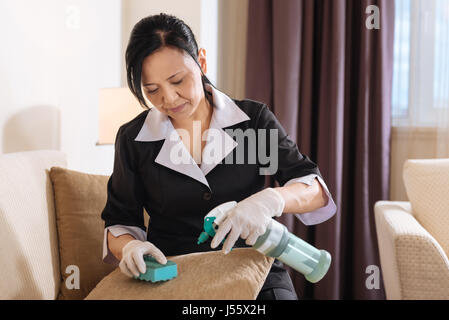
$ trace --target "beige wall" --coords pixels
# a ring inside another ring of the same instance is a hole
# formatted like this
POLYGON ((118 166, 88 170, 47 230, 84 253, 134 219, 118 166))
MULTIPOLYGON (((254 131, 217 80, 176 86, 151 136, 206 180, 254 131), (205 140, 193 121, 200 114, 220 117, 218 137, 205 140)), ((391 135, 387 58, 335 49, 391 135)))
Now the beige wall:
POLYGON ((0 52, 0 153, 6 153, 44 149, 62 150, 67 153, 69 167, 76 170, 101 173, 110 171, 112 167, 113 147, 97 147, 98 101, 98 90, 102 87, 114 87, 120 85, 120 37, 110 36, 120 34, 121 18, 121 0, 70 1, 50 0, 31 1, 27 0, 2 0, 0 4, 0 37, 2 42, 0 52))

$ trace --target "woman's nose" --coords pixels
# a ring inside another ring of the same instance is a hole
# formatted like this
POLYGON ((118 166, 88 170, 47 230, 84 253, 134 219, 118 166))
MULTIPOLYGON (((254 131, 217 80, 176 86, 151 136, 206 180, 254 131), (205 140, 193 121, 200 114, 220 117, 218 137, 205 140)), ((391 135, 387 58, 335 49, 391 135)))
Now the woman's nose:
POLYGON ((176 91, 176 90, 168 88, 163 90, 163 105, 166 106, 170 106, 175 107, 174 105, 177 101, 178 95, 176 91))

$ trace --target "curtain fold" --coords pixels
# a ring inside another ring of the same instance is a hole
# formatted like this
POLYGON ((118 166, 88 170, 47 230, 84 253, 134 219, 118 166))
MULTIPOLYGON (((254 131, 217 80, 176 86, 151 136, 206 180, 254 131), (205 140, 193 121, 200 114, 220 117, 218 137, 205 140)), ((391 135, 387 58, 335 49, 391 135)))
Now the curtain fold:
POLYGON ((307 283, 303 276, 295 272, 290 273, 300 299, 386 299, 380 274, 379 289, 367 289, 368 266, 380 266, 374 220, 374 203, 379 200, 387 200, 389 195, 389 175, 391 112, 391 94, 393 62, 394 0, 282 0, 249 0, 246 77, 246 97, 267 103, 283 125, 292 140, 298 144, 299 150, 317 163, 337 206, 337 214, 330 220, 318 225, 307 227, 291 215, 285 214, 280 219, 289 229, 306 241, 331 253, 333 260, 328 274, 317 284, 307 283), (366 13, 366 9, 370 4, 379 7, 380 29, 367 29, 366 20, 373 13, 366 13))

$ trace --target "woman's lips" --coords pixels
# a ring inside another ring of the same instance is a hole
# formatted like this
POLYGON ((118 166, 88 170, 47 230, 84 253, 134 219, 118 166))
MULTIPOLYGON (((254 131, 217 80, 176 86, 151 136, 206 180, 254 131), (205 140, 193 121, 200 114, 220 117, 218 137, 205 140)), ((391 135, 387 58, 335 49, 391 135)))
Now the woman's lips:
POLYGON ((186 104, 186 103, 183 104, 175 108, 169 109, 169 111, 173 112, 177 113, 175 112, 180 112, 182 110, 186 104))

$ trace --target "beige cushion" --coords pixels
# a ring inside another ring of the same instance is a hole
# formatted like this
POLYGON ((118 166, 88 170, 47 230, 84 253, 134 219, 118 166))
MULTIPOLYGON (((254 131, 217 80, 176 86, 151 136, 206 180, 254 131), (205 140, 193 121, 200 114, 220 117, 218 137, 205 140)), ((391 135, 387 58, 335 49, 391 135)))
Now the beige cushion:
POLYGON ((414 215, 418 221, 438 242, 449 257, 449 163, 449 159, 426 159, 424 160, 407 160, 404 166, 403 176, 407 195, 411 203, 414 215))
POLYGON ((54 186, 58 235, 59 241, 61 273, 61 290, 58 299, 84 299, 102 278, 112 271, 115 267, 101 262, 103 241, 104 223, 101 219, 101 214, 106 202, 108 176, 88 174, 61 168, 55 167, 51 169, 50 175, 54 186), (67 277, 69 284, 74 284, 73 277, 74 271, 69 269, 66 274, 66 268, 72 265, 79 267, 80 282, 80 289, 69 289, 66 285, 67 277))
POLYGON ((129 278, 122 273, 119 268, 103 279, 87 297, 87 300, 109 299, 116 300, 122 299, 143 300, 232 300, 237 299, 252 300, 256 298, 264 282, 272 264, 273 258, 266 257, 255 250, 250 248, 236 248, 226 255, 219 251, 202 252, 170 257, 168 259, 177 263, 178 271, 178 276, 170 281, 153 283, 129 278))
POLYGON ((48 171, 53 166, 66 166, 66 157, 64 153, 56 151, 44 150, 6 154, 0 156, 0 272, 0 299, 56 299, 59 289, 60 275, 57 238, 54 211, 54 204, 53 191, 48 171))

